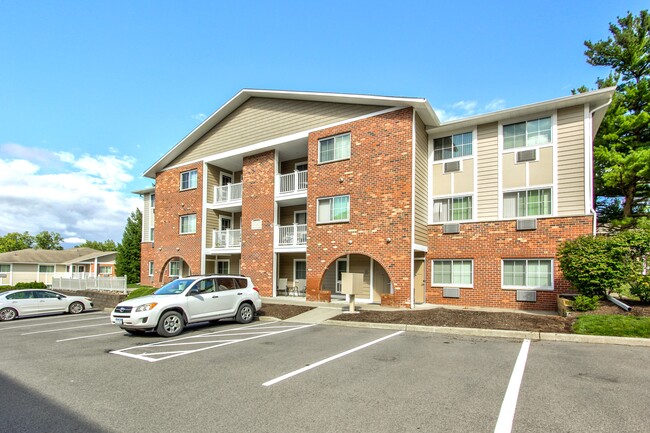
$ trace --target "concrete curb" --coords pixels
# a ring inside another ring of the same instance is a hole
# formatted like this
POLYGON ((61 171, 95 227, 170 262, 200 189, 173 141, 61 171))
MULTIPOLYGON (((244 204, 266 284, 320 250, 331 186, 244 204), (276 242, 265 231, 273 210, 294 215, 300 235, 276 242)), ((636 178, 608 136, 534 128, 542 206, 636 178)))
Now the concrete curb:
POLYGON ((325 325, 377 329, 397 330, 435 333, 451 335, 459 335, 479 337, 507 338, 512 339, 528 339, 534 341, 552 341, 597 344, 605 344, 650 347, 650 339, 640 338, 583 335, 575 334, 543 333, 545 332, 500 330, 490 329, 445 327, 416 325, 396 324, 364 322, 353 322, 333 320, 328 320, 321 323, 325 325))

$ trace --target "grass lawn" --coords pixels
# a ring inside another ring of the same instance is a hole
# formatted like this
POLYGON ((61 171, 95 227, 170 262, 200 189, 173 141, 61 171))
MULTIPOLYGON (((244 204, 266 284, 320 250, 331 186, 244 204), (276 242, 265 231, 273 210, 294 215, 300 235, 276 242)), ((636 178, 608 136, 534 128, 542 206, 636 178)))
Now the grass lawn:
POLYGON ((578 334, 613 336, 650 338, 650 317, 643 317, 619 315, 585 315, 577 318, 573 328, 574 332, 578 334))

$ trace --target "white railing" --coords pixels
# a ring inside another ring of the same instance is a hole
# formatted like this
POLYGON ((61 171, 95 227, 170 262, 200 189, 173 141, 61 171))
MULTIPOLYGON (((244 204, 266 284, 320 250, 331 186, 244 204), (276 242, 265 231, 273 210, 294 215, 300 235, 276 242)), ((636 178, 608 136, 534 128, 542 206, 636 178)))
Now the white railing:
POLYGON ((52 290, 102 290, 121 291, 126 294, 127 283, 126 276, 121 277, 101 277, 97 278, 91 277, 81 279, 77 278, 52 278, 52 290))
POLYGON ((64 273, 59 272, 55 273, 54 278, 60 278, 77 279, 81 279, 94 278, 96 274, 84 272, 66 272, 64 273))
POLYGON ((302 171, 295 171, 292 173, 286 174, 282 174, 277 176, 277 181, 279 186, 278 193, 281 194, 286 194, 300 192, 307 190, 307 171, 306 170, 302 171))
POLYGON ((241 247, 241 229, 228 229, 226 230, 213 230, 213 235, 212 248, 232 248, 241 247))
POLYGON ((303 246, 307 244, 307 224, 294 224, 289 226, 277 226, 277 246, 303 246))
POLYGON ((214 204, 233 202, 242 199, 242 183, 237 183, 235 184, 229 184, 222 186, 215 186, 214 193, 214 204))

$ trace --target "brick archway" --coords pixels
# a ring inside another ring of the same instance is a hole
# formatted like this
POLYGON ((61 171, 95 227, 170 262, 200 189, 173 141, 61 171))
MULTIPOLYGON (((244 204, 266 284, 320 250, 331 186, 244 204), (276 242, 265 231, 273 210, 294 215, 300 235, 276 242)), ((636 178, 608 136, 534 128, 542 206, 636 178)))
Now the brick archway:
POLYGON ((188 262, 183 256, 172 256, 167 259, 162 266, 158 275, 158 282, 160 285, 168 283, 173 279, 169 277, 168 267, 169 263, 173 261, 181 261, 181 273, 182 275, 182 270, 185 264, 187 267, 188 271, 187 275, 192 275, 191 266, 188 262))

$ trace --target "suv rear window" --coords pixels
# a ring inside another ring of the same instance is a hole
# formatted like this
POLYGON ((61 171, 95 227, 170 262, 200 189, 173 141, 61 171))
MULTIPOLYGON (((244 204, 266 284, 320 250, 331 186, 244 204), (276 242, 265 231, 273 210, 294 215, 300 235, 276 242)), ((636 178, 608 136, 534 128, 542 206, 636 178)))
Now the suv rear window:
POLYGON ((247 288, 248 286, 248 280, 245 278, 237 278, 234 280, 236 280, 240 288, 247 288))

